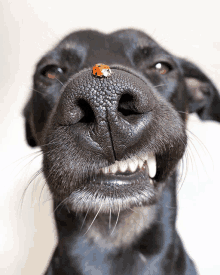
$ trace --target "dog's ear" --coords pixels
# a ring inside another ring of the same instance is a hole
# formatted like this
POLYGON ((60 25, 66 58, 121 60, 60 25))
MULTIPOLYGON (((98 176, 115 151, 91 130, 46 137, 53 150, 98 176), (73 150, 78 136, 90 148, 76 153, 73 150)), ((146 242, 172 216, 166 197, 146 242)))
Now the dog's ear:
POLYGON ((33 147, 37 146, 37 143, 32 133, 31 126, 31 100, 29 100, 29 101, 26 105, 23 111, 23 115, 25 116, 25 125, 26 139, 28 143, 31 147, 33 147))
POLYGON ((180 59, 182 69, 184 73, 188 96, 189 108, 189 112, 191 113, 195 112, 199 115, 202 120, 211 120, 220 121, 220 96, 218 91, 212 82, 197 66, 190 62, 184 59, 180 59))

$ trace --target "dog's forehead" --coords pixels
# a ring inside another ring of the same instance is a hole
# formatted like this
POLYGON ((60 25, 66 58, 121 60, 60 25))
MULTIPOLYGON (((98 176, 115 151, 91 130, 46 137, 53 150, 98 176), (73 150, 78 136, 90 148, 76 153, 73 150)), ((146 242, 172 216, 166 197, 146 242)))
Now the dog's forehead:
POLYGON ((82 53, 85 51, 91 50, 94 55, 97 53, 101 56, 101 51, 112 52, 116 55, 122 56, 123 54, 127 54, 130 52, 132 52, 138 48, 153 48, 162 51, 164 50, 149 36, 143 32, 133 29, 127 29, 123 30, 106 34, 96 31, 89 30, 74 32, 67 36, 58 44, 57 48, 72 51, 72 50, 82 53))
POLYGON ((135 51, 142 49, 148 50, 152 55, 163 54, 170 54, 165 50, 148 35, 141 31, 133 29, 125 29, 107 34, 91 30, 86 30, 74 32, 68 35, 62 40, 38 62, 38 66, 50 62, 50 60, 60 63, 63 63, 66 59, 71 64, 83 64, 83 67, 92 66, 97 63, 104 63, 109 65, 114 64, 119 64, 127 66, 133 65, 133 59, 135 51), (76 62, 77 57, 79 60, 76 62))
POLYGON ((147 47, 160 47, 150 36, 143 32, 138 30, 132 29, 123 29, 125 30, 121 30, 111 33, 112 36, 117 37, 121 40, 123 44, 130 46, 135 46, 140 48, 147 47))
POLYGON ((107 34, 101 32, 90 30, 86 30, 82 31, 74 32, 65 37, 59 44, 59 46, 68 47, 73 43, 80 43, 84 44, 85 47, 86 44, 99 45, 106 44, 106 41, 110 42, 108 43, 119 41, 117 42, 135 44, 139 46, 145 45, 154 45, 154 46, 158 45, 152 38, 145 33, 144 32, 133 29, 123 29, 125 30, 121 30, 107 34))

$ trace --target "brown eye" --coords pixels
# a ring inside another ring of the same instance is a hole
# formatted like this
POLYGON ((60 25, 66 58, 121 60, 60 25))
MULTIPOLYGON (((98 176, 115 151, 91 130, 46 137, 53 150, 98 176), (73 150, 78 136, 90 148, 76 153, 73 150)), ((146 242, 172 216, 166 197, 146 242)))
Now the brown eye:
POLYGON ((55 65, 49 65, 47 66, 43 69, 42 74, 43 76, 49 79, 55 79, 60 77, 64 72, 64 70, 59 67, 55 65))
POLYGON ((155 64, 155 66, 154 66, 157 72, 158 72, 163 75, 168 73, 171 69, 171 66, 169 64, 162 62, 158 62, 160 63, 155 64))

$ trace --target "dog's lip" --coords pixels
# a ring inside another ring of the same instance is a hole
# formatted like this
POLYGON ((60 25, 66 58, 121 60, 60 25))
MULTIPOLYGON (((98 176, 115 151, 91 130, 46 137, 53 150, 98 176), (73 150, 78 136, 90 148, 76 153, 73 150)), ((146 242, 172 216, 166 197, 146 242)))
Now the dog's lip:
POLYGON ((117 185, 118 189, 120 186, 124 188, 128 187, 132 185, 141 184, 149 184, 154 185, 154 181, 153 179, 149 177, 148 167, 146 163, 145 163, 141 169, 139 168, 134 172, 117 173, 113 174, 105 174, 101 172, 95 177, 94 177, 92 181, 89 182, 95 185, 111 186, 116 187, 117 185))
POLYGON ((161 193, 161 189, 162 185, 153 180, 149 176, 147 170, 145 166, 145 169, 141 169, 129 175, 115 175, 109 174, 105 175, 100 173, 93 178, 94 179, 89 179, 86 183, 82 185, 72 192, 67 201, 68 207, 75 209, 77 211, 88 211, 88 209, 92 211, 98 211, 104 213, 109 213, 110 209, 112 213, 118 213, 119 209, 122 210, 129 209, 135 206, 151 205, 156 203, 161 193))

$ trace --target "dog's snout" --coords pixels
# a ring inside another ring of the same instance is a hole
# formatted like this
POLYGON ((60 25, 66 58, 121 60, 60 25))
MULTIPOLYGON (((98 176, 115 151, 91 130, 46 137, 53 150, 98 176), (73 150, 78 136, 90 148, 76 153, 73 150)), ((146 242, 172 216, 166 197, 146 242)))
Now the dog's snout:
POLYGON ((119 70, 113 70, 111 76, 106 78, 98 78, 93 76, 89 70, 87 70, 80 73, 68 82, 64 89, 57 107, 57 116, 58 120, 61 125, 67 125, 73 127, 77 131, 78 135, 87 135, 87 141, 91 139, 90 145, 94 142, 100 146, 107 159, 111 162, 122 159, 127 151, 139 141, 143 134, 144 129, 148 126, 147 120, 150 121, 151 113, 154 103, 154 98, 148 85, 131 73, 119 70))

